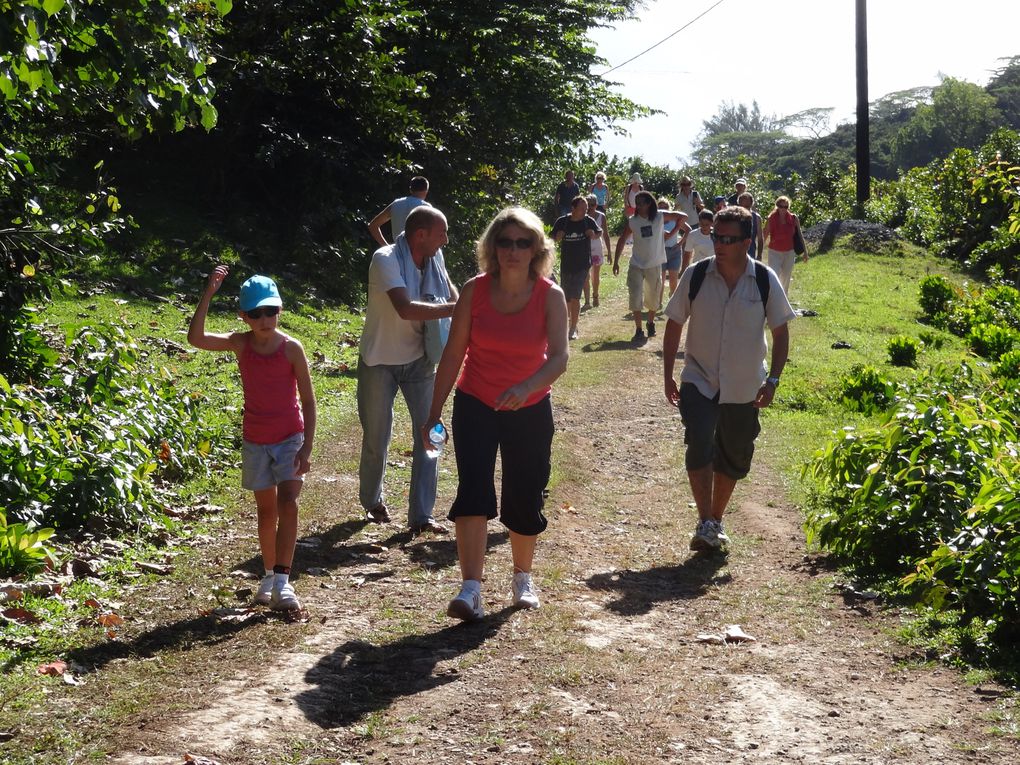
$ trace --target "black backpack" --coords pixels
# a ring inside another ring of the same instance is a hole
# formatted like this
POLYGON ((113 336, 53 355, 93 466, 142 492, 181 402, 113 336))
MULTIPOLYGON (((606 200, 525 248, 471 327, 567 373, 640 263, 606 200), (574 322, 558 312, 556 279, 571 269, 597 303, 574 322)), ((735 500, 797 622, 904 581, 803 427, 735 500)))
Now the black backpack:
MULTIPOLYGON (((762 300, 763 310, 767 314, 767 305, 770 292, 770 285, 767 268, 761 261, 754 261, 756 284, 762 300)), ((705 259, 698 262, 693 266, 692 276, 689 285, 689 302, 693 303, 701 287, 707 272, 710 259, 705 259)))

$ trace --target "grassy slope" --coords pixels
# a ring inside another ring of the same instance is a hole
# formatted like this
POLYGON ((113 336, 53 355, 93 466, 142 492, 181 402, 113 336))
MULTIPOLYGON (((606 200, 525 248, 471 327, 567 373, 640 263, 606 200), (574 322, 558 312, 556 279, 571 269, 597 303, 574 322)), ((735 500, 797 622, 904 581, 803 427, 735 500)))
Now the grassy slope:
MULTIPOLYGON (((938 273, 954 278, 946 265, 912 247, 892 248, 888 254, 860 254, 839 247, 795 267, 790 298, 795 307, 814 310, 819 316, 799 318, 791 324, 791 352, 775 405, 763 414, 763 433, 758 445, 785 477, 791 490, 800 496, 799 471, 837 428, 864 423, 864 417, 847 411, 838 401, 840 380, 856 363, 877 367, 883 375, 897 381, 911 379, 916 370, 890 365, 887 347, 892 336, 905 335, 918 339, 920 333, 934 331, 916 321, 920 313, 917 301, 919 279, 930 273, 938 273), (830 347, 837 341, 849 342, 851 349, 836 350, 830 347)), ((936 333, 945 340, 940 349, 924 349, 918 356, 918 368, 944 363, 955 363, 969 353, 962 340, 946 333, 936 333)))

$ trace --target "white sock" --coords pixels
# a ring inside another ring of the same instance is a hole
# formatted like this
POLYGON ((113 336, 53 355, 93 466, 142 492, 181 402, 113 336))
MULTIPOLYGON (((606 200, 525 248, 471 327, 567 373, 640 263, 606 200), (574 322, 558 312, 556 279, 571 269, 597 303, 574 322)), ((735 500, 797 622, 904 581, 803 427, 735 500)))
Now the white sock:
POLYGON ((289 582, 289 574, 280 573, 276 573, 274 581, 274 589, 279 589, 289 582))
POLYGON ((270 568, 266 568, 265 570, 264 568, 264 577, 272 576, 274 575, 274 571, 270 568))
POLYGON ((480 592, 480 580, 463 580, 462 585, 462 590, 473 592, 480 592))

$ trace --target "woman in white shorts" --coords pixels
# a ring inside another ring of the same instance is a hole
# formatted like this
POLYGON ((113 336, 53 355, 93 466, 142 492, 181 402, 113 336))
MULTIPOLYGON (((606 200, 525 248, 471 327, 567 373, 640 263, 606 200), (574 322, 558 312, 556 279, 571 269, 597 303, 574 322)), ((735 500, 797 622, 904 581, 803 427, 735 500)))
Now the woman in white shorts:
POLYGON ((592 303, 594 307, 598 307, 600 302, 599 293, 601 267, 609 256, 610 248, 610 241, 606 224, 606 215, 597 209, 598 201, 595 194, 588 194, 586 198, 588 209, 587 215, 594 219, 602 232, 602 236, 591 240, 591 259, 590 280, 592 291, 592 303))

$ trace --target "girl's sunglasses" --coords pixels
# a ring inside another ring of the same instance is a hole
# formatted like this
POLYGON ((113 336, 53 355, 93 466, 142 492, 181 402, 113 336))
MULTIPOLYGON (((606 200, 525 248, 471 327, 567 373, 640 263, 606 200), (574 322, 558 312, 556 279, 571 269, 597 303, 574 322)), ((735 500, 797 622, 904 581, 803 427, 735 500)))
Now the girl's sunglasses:
POLYGON ((252 320, 256 320, 260 319, 264 316, 270 317, 275 316, 280 312, 280 307, 276 306, 267 306, 265 307, 256 308, 245 312, 246 316, 252 320))

